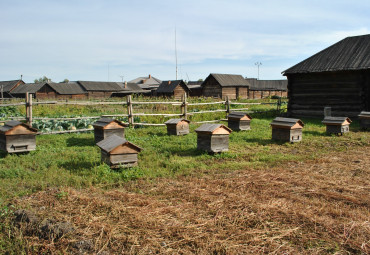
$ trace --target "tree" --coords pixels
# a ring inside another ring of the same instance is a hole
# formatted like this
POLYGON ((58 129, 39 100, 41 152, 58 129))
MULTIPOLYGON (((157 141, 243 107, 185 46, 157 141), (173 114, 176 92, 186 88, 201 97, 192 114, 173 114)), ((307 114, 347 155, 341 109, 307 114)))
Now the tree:
POLYGON ((69 81, 70 80, 66 78, 61 82, 59 83, 68 83, 69 81))
POLYGON ((35 83, 43 83, 51 81, 52 80, 45 76, 41 77, 39 79, 35 79, 34 82, 35 83))
POLYGON ((201 79, 198 79, 198 82, 203 82, 203 79, 199 78, 201 79))

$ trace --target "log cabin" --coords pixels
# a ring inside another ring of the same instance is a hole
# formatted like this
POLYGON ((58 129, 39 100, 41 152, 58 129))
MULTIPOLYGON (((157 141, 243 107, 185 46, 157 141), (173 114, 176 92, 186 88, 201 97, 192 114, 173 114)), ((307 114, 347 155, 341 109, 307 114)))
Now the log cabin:
POLYGON ((225 99, 228 97, 230 99, 237 99, 239 98, 244 99, 248 99, 248 90, 250 85, 248 81, 244 79, 241 75, 227 74, 218 74, 212 73, 203 81, 202 86, 203 96, 207 97, 211 97, 225 99))
POLYGON ((0 97, 3 98, 11 98, 12 96, 11 94, 14 89, 15 89, 22 84, 26 83, 22 80, 12 80, 10 81, 0 81, 0 97))
POLYGON ((323 113, 324 107, 331 107, 333 116, 342 116, 355 117, 362 111, 370 111, 370 34, 360 36, 348 37, 323 50, 290 68, 282 72, 288 79, 288 115, 300 117, 323 117, 323 113))
POLYGON ((183 80, 172 80, 167 81, 163 81, 156 91, 156 96, 173 97, 177 100, 181 100, 182 99, 184 95, 189 95, 189 89, 183 80))
POLYGON ((246 79, 250 84, 250 86, 248 96, 249 99, 260 99, 270 97, 272 96, 287 97, 287 85, 288 81, 286 80, 259 80, 255 78, 246 78, 246 79))
POLYGON ((90 81, 77 81, 77 83, 81 85, 83 89, 87 92, 87 95, 89 99, 100 98, 107 98, 111 97, 113 92, 119 92, 123 90, 121 86, 116 82, 110 82, 90 81))

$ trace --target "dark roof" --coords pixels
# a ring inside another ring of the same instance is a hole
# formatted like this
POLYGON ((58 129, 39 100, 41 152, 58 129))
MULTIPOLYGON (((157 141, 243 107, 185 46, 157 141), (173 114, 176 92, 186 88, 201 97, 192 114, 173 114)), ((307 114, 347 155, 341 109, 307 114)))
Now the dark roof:
POLYGON ((110 152, 119 146, 126 144, 129 144, 133 146, 138 151, 139 151, 143 150, 139 147, 129 142, 125 139, 116 135, 113 135, 109 136, 105 139, 95 144, 103 150, 109 153, 110 152))
POLYGON ((87 92, 76 82, 70 82, 66 83, 46 83, 59 94, 63 95, 85 94, 87 92))
POLYGON ((11 91, 11 94, 26 94, 28 92, 33 94, 35 93, 45 85, 45 83, 24 83, 26 84, 21 84, 17 87, 11 91))
POLYGON ((12 121, 5 122, 3 127, 2 125, 0 128, 0 132, 3 133, 4 133, 10 130, 19 125, 21 125, 29 129, 30 131, 37 132, 37 129, 33 128, 30 126, 22 122, 14 120, 10 120, 12 121))
POLYGON ((93 125, 95 127, 102 127, 102 128, 106 126, 112 122, 116 122, 117 123, 123 127, 124 127, 128 126, 120 121, 110 118, 100 118, 100 119, 96 121, 93 125))
POLYGON ((0 81, 0 89, 1 87, 3 88, 3 92, 10 92, 14 87, 15 86, 20 82, 23 84, 25 83, 21 80, 12 80, 10 81, 0 81))
POLYGON ((324 124, 342 124, 346 121, 350 122, 349 123, 353 122, 347 117, 325 117, 323 121, 321 122, 324 124))
POLYGON ((143 93, 145 92, 138 84, 134 83, 126 83, 126 86, 125 83, 121 82, 117 82, 117 83, 122 89, 124 91, 135 93, 143 93))
POLYGON ((244 112, 230 112, 228 116, 227 117, 229 118, 240 119, 244 117, 245 116, 246 116, 250 119, 252 119, 252 117, 248 114, 244 112))
POLYGON ((117 82, 109 82, 91 81, 76 81, 87 91, 105 91, 112 92, 121 91, 122 89, 118 84, 117 82))
POLYGON ((200 132, 211 133, 215 130, 221 127, 225 128, 226 129, 227 129, 231 134, 232 130, 226 126, 222 124, 203 124, 203 125, 199 127, 196 130, 195 128, 195 132, 200 132))
POLYGON ((176 124, 182 121, 186 121, 186 122, 190 123, 190 121, 185 119, 171 119, 167 121, 166 120, 165 124, 176 124))
POLYGON ((175 88, 180 85, 181 87, 182 85, 185 90, 189 91, 189 89, 183 80, 174 80, 170 81, 163 81, 156 91, 158 92, 156 93, 170 93, 174 92, 175 88))
POLYGON ((273 90, 286 91, 287 89, 287 85, 288 83, 286 79, 284 80, 258 80, 255 78, 246 78, 246 79, 250 84, 250 90, 258 90, 275 91, 273 90))
POLYGON ((370 34, 360 36, 348 37, 325 49, 312 56, 288 69, 282 72, 284 75, 298 73, 306 73, 317 72, 334 71, 357 70, 370 69, 370 34))
POLYGON ((363 117, 370 118, 370 112, 367 112, 363 111, 357 116, 359 117, 363 117))
POLYGON ((242 87, 248 87, 250 86, 249 82, 244 79, 243 76, 239 75, 229 74, 219 74, 211 73, 202 84, 206 84, 205 83, 210 77, 214 77, 220 85, 220 86, 225 87, 237 87, 235 86, 242 87))
POLYGON ((188 81, 187 83, 188 87, 190 85, 201 85, 203 81, 188 81))
POLYGON ((274 119, 270 124, 271 125, 279 126, 292 127, 297 123, 298 123, 302 126, 304 126, 304 124, 300 119, 286 118, 280 117, 278 117, 274 119))

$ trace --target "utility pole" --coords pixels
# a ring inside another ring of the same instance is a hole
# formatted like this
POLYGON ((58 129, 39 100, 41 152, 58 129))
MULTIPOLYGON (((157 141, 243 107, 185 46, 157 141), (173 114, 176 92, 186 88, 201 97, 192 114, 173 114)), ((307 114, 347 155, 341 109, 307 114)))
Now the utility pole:
POLYGON ((263 64, 260 62, 256 62, 255 64, 258 68, 258 78, 257 78, 259 81, 259 67, 263 64))
POLYGON ((176 65, 176 81, 178 78, 178 67, 177 64, 178 66, 177 59, 177 49, 176 34, 176 26, 175 28, 175 51, 176 65))
POLYGON ((121 77, 122 81, 123 84, 123 77, 125 76, 121 75, 118 77, 121 77))

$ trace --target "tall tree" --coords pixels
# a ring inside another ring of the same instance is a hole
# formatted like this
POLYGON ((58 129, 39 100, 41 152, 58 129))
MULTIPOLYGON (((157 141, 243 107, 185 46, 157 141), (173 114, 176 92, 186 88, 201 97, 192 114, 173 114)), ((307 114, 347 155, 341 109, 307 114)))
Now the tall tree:
POLYGON ((34 83, 42 83, 51 81, 51 79, 47 78, 49 77, 44 76, 42 77, 41 77, 37 79, 34 80, 34 83))

